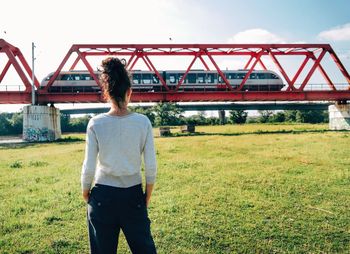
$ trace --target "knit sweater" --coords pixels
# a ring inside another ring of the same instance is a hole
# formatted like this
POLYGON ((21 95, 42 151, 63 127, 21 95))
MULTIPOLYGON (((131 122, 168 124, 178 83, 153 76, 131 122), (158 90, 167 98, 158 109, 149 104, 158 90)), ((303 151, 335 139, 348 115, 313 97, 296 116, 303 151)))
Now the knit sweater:
POLYGON ((81 184, 82 190, 90 190, 93 180, 97 183, 124 188, 133 186, 142 183, 141 169, 142 155, 143 155, 146 183, 154 183, 157 171, 157 166, 154 145, 152 126, 148 118, 141 114, 133 113, 123 116, 114 116, 104 113, 91 118, 87 127, 86 137, 85 158, 82 166, 81 175, 81 184))

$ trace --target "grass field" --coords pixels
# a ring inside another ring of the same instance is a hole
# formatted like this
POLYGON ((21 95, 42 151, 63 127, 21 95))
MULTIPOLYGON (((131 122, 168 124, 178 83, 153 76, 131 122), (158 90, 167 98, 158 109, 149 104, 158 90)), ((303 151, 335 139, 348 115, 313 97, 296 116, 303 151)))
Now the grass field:
MULTIPOLYGON (((159 253, 350 253, 350 132, 328 132, 326 125, 253 125, 197 127, 198 134, 191 136, 176 134, 172 137, 156 138, 158 165, 158 176, 149 211, 153 235, 159 253)), ((84 152, 84 134, 65 135, 63 142, 35 144, 0 145, 0 253, 88 253, 88 243, 86 223, 86 206, 80 195, 80 173, 84 152)), ((118 253, 129 253, 125 239, 121 233, 118 253)))

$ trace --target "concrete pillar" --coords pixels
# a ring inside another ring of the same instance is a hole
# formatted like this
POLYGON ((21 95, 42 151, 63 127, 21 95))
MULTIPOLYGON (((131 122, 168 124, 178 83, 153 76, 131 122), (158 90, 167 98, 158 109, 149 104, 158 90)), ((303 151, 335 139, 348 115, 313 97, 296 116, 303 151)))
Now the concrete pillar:
POLYGON ((329 113, 329 129, 332 130, 350 130, 350 105, 349 103, 345 103, 341 104, 342 103, 338 103, 334 105, 330 105, 328 109, 329 113))
POLYGON ((53 141, 57 139, 61 138, 60 112, 59 109, 52 106, 51 107, 43 105, 30 105, 24 107, 23 116, 23 139, 29 141, 53 141))
POLYGON ((219 117, 220 123, 221 125, 225 125, 226 123, 225 110, 219 110, 218 113, 219 113, 219 117))

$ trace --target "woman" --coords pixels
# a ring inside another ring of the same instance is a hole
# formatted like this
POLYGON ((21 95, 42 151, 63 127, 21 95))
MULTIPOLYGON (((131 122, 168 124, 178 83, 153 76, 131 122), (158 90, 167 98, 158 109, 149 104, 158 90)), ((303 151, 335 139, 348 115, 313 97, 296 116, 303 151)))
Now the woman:
POLYGON ((87 218, 90 246, 90 252, 103 254, 116 253, 120 229, 122 229, 132 253, 157 253, 150 229, 150 223, 147 210, 150 200, 157 172, 152 126, 149 120, 146 116, 128 111, 127 106, 131 96, 131 82, 125 66, 125 61, 110 57, 102 61, 102 67, 101 82, 104 88, 104 95, 106 99, 112 102, 110 112, 97 115, 90 119, 87 128, 85 157, 82 168, 81 179, 83 197, 87 204, 87 218), (141 165, 142 153, 144 158, 146 185, 145 194, 142 187, 141 165), (95 183, 90 191, 93 179, 95 183))

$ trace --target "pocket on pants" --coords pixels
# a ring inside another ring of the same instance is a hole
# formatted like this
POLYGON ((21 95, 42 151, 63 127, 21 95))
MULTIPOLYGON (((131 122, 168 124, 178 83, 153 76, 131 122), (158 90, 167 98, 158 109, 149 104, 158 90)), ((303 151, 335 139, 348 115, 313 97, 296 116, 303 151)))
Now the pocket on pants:
POLYGON ((138 218, 136 217, 143 218, 148 216, 145 198, 145 196, 142 190, 143 189, 140 190, 133 193, 133 194, 128 201, 128 205, 127 203, 128 209, 128 216, 131 217, 138 218))
POLYGON ((103 193, 98 192, 95 190, 90 193, 90 196, 88 202, 88 219, 92 219, 98 221, 106 223, 110 223, 113 222, 114 218, 113 205, 113 201, 111 197, 109 197, 103 193))

